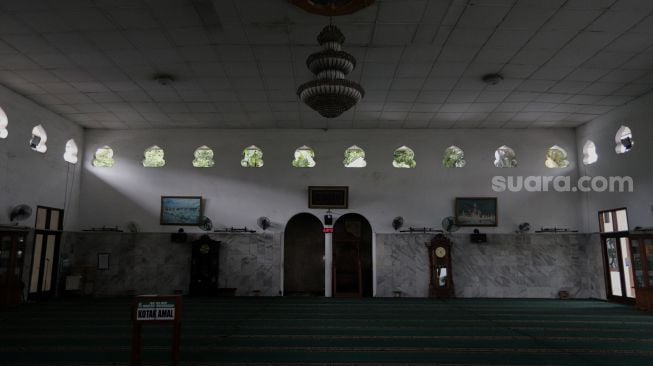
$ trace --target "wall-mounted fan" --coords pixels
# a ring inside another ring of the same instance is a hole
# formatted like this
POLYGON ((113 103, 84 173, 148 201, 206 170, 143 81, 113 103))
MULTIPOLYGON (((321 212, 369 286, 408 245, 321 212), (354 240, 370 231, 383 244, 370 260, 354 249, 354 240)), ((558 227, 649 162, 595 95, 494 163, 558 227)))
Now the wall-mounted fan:
POLYGON ((199 220, 198 227, 203 230, 206 231, 210 231, 213 229, 213 225, 211 219, 205 216, 201 216, 199 220))
POLYGON ((128 232, 133 233, 138 233, 140 229, 139 230, 139 225, 134 221, 130 221, 126 224, 128 232))
POLYGON ((392 222, 392 226, 395 231, 399 230, 403 225, 404 224, 404 220, 403 217, 399 216, 398 216, 394 218, 392 222))
POLYGON ((31 216, 32 212, 32 208, 29 206, 25 204, 21 204, 12 208, 9 214, 10 221, 13 223, 13 222, 22 221, 27 219, 31 216))
POLYGON ((258 218, 257 223, 258 226, 265 231, 265 230, 271 226, 271 222, 269 218, 263 216, 258 218))
POLYGON ((449 216, 449 217, 444 218, 441 223, 442 228, 445 232, 450 233, 457 231, 460 228, 455 224, 455 220, 453 216, 449 216))
POLYGON ((529 231, 530 231, 530 225, 528 222, 524 222, 518 225, 518 233, 525 233, 529 231))

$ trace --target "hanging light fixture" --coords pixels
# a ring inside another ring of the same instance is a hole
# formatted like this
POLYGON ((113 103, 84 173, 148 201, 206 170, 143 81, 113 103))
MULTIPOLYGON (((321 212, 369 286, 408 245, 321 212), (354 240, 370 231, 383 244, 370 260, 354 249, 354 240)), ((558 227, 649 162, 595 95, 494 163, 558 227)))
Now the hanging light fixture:
POLYGON ((310 55, 307 59, 306 63, 311 72, 316 75, 315 79, 301 85, 297 90, 297 94, 303 102, 326 118, 335 118, 351 108, 364 97, 364 90, 358 83, 345 79, 346 75, 353 71, 356 65, 356 59, 349 53, 342 51, 342 45, 346 38, 336 26, 329 24, 320 33, 317 38, 320 45, 325 48, 321 51, 310 55))

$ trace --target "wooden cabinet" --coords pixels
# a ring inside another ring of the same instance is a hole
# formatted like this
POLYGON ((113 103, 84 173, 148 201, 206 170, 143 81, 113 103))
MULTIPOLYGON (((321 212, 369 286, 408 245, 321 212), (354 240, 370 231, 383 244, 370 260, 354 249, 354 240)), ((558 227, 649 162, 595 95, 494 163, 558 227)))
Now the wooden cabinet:
POLYGON ((213 240, 207 235, 203 235, 199 240, 192 242, 191 284, 190 282, 189 294, 195 296, 214 296, 218 294, 219 255, 219 250, 220 242, 213 240))
POLYGON ((450 298, 455 297, 452 266, 451 263, 451 241, 442 234, 438 234, 428 243, 426 243, 429 255, 430 275, 429 296, 437 298, 450 298))
POLYGON ((641 234, 638 233, 629 235, 631 250, 634 280, 635 284, 636 308, 643 310, 653 311, 653 233, 649 233, 641 234))
POLYGON ((25 285, 22 279, 23 275, 23 268, 25 252, 25 244, 28 232, 27 230, 17 229, 0 229, 0 306, 5 305, 16 305, 22 302, 23 292, 25 285))

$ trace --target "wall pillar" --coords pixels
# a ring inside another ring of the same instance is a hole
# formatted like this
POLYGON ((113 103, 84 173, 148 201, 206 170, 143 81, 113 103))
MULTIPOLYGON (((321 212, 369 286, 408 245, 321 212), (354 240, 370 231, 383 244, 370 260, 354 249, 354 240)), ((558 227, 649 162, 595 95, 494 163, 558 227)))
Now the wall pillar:
POLYGON ((333 250, 332 242, 333 232, 333 225, 324 225, 325 243, 325 254, 324 258, 325 282, 325 290, 324 297, 332 297, 332 272, 333 264, 332 266, 333 250))

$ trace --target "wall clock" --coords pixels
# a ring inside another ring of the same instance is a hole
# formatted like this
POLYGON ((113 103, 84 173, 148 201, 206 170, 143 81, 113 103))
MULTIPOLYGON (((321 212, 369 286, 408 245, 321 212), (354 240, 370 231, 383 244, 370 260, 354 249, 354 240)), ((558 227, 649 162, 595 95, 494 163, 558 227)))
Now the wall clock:
POLYGON ((453 274, 451 262, 451 241, 442 234, 438 234, 428 243, 426 243, 429 255, 430 275, 429 296, 437 298, 450 298, 455 296, 453 280, 453 274))

